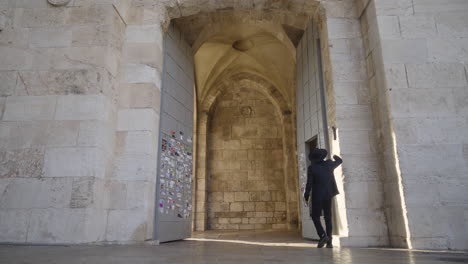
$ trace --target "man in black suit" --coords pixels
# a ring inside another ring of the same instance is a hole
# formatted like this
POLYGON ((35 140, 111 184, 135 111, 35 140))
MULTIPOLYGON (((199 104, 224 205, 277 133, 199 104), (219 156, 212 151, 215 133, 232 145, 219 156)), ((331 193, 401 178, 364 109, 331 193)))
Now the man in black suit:
POLYGON ((325 149, 313 149, 309 155, 309 158, 312 164, 308 167, 307 176, 307 183, 304 198, 307 203, 311 195, 312 201, 311 216, 320 239, 318 244, 318 248, 322 248, 326 243, 328 248, 332 248, 332 211, 331 213, 332 198, 338 194, 339 194, 333 172, 342 162, 342 160, 338 155, 333 155, 334 161, 325 159, 328 153, 325 149), (322 210, 323 211, 326 225, 326 233, 324 230, 321 223, 320 218, 322 210))

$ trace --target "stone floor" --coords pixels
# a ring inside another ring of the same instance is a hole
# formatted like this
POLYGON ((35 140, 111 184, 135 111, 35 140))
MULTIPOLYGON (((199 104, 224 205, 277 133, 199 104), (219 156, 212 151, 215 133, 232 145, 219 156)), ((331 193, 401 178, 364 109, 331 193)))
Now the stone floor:
POLYGON ((240 264, 279 263, 316 263, 327 264, 331 263, 384 264, 396 263, 401 264, 407 263, 412 264, 468 263, 468 253, 456 252, 414 251, 388 249, 361 249, 353 248, 317 249, 314 242, 302 240, 297 234, 289 232, 222 232, 195 233, 193 237, 188 240, 163 244, 159 246, 5 246, 0 246, 0 264, 7 264, 79 264, 89 263, 104 264, 158 264, 175 263, 179 264, 192 263, 206 264, 210 263, 227 264, 233 263, 240 264))

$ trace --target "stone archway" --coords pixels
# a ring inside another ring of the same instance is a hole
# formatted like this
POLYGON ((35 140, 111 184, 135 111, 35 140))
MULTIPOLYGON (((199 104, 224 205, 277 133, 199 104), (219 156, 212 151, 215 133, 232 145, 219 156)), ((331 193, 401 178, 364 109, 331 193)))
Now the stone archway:
MULTIPOLYGON (((353 14, 355 6, 347 1, 330 1, 326 0, 316 1, 257 1, 246 4, 241 4, 225 1, 208 2, 202 5, 194 1, 163 1, 149 1, 133 2, 134 6, 141 8, 137 14, 149 14, 147 21, 145 16, 136 24, 144 30, 148 24, 154 24, 161 27, 163 31, 172 19, 213 12, 219 13, 219 20, 231 12, 239 12, 233 16, 234 21, 241 21, 252 15, 251 22, 260 23, 267 21, 290 26, 297 25, 294 20, 301 16, 304 27, 310 19, 317 26, 321 44, 325 77, 327 99, 326 103, 328 108, 329 134, 332 127, 339 127, 344 129, 339 130, 331 147, 333 153, 345 153, 348 159, 361 160, 361 156, 350 153, 346 146, 352 145, 355 135, 359 135, 359 141, 365 146, 374 144, 374 138, 365 136, 371 128, 362 128, 350 126, 350 122, 357 124, 364 120, 372 125, 372 117, 362 115, 362 109, 370 108, 371 102, 364 99, 356 104, 350 105, 346 102, 340 101, 339 94, 355 88, 356 82, 363 86, 364 90, 368 89, 365 65, 366 61, 362 55, 364 47, 357 45, 362 42, 361 30, 359 26, 359 17, 353 14), (343 43, 347 47, 345 55, 340 48, 343 43), (329 45, 335 43, 339 45, 329 45)), ((354 237, 345 242, 351 244, 364 244, 381 245, 387 242, 385 221, 381 221, 383 214, 383 209, 367 206, 374 203, 366 193, 360 193, 352 192, 353 196, 365 201, 356 208, 348 201, 341 201, 338 207, 348 214, 342 218, 348 221, 340 234, 354 237), (369 231, 359 229, 360 222, 354 221, 362 215, 369 215, 364 224, 370 227, 369 231)), ((370 175, 365 177, 365 185, 381 187, 380 179, 375 180, 378 176, 379 168, 372 159, 365 159, 365 172, 370 175)), ((206 124, 198 128, 198 140, 205 141, 198 150, 206 152, 206 124)), ((350 162, 343 166, 343 172, 336 173, 344 180, 344 174, 353 176, 358 169, 354 168, 350 162)), ((353 186, 363 186, 352 181, 357 179, 347 178, 347 186, 341 184, 342 193, 353 191, 353 186)), ((198 156, 201 160, 197 169, 197 174, 206 174, 206 157, 198 156)), ((198 210, 194 227, 205 225, 205 216, 198 210)), ((208 112, 200 112, 197 117, 199 123, 206 123, 208 119, 208 112)), ((206 196, 197 198, 196 208, 204 208, 206 196)), ((147 58, 136 61, 145 69, 148 64, 147 58)), ((295 108, 287 118, 291 123, 295 122, 295 108)), ((205 179, 198 179, 197 184, 203 187, 206 183, 205 179)), ((289 134, 295 134, 296 127, 291 126, 289 134)), ((290 162, 293 170, 297 170, 296 162, 290 162)), ((294 153, 296 144, 292 144, 289 152, 294 153)), ((374 153, 364 152, 369 156, 375 156, 374 153)), ((293 103, 296 98, 288 97, 293 103)), ((203 99, 199 97, 198 104, 203 99)), ((130 70, 135 68, 131 65, 130 70)))

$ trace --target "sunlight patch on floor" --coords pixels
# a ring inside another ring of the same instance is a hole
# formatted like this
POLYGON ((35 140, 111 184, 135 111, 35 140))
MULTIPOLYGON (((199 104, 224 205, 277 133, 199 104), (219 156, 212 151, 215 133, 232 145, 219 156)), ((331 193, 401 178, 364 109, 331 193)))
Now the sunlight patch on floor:
POLYGON ((253 245, 263 246, 276 247, 292 247, 311 248, 316 247, 316 245, 312 243, 299 243, 277 242, 257 242, 253 241, 233 240, 219 239, 199 238, 189 238, 184 240, 193 241, 211 242, 232 243, 238 244, 253 245))

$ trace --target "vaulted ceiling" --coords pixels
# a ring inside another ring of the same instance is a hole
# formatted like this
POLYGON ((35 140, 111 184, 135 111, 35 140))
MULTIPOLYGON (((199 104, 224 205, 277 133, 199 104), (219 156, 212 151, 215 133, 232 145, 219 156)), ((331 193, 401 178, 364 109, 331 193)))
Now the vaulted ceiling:
POLYGON ((218 81, 238 73, 245 72, 257 75, 267 80, 279 90, 287 102, 291 103, 294 97, 295 47, 300 40, 309 20, 307 16, 301 16, 297 15, 289 17, 285 14, 270 14, 269 19, 260 19, 256 16, 231 11, 225 12, 223 17, 219 12, 179 18, 174 21, 192 47, 195 53, 195 69, 198 98, 203 98, 206 91, 218 81))

